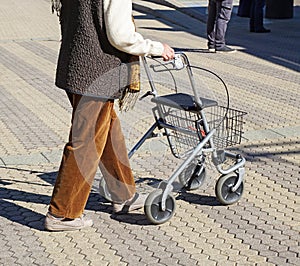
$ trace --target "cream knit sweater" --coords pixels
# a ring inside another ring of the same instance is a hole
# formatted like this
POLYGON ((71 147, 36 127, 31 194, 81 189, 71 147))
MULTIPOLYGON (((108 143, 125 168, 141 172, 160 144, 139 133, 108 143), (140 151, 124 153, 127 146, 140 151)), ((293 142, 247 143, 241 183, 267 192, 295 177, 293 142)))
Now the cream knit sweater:
POLYGON ((135 27, 132 21, 132 0, 103 0, 104 8, 104 18, 106 26, 107 35, 108 39, 113 46, 119 50, 130 54, 144 56, 142 55, 146 55, 161 56, 163 52, 164 48, 162 43, 148 39, 144 39, 142 35, 135 31, 135 27))

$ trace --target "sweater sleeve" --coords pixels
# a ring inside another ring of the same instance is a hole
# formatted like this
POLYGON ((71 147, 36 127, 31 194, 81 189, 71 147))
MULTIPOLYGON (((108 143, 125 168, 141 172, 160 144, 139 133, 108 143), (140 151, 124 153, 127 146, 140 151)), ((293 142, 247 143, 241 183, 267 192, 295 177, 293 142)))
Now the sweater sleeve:
POLYGON ((142 35, 135 31, 135 27, 132 21, 132 0, 103 0, 104 6, 104 17, 106 28, 107 35, 108 39, 113 46, 119 50, 130 54, 144 56, 142 55, 146 55, 161 56, 163 52, 164 48, 162 43, 148 39, 145 39, 142 35))

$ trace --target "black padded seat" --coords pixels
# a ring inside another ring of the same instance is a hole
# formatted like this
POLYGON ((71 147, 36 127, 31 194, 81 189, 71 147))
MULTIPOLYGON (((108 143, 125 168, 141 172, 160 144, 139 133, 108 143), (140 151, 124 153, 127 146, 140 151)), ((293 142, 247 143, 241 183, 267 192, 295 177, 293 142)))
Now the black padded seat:
MULTIPOLYGON (((197 105, 194 100, 194 96, 188 94, 182 93, 175 93, 177 94, 172 94, 155 97, 154 97, 150 100, 155 103, 165 105, 176 108, 181 108, 186 111, 196 111, 198 110, 197 105)), ((217 106, 219 104, 215 101, 210 99, 200 97, 201 103, 202 101, 202 106, 200 106, 200 109, 203 109, 207 107, 217 106)))

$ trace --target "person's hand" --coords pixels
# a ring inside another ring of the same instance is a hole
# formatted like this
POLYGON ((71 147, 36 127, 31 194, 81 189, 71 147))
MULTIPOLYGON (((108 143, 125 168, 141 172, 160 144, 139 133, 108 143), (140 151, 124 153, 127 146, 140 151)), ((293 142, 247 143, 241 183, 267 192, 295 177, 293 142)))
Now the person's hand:
POLYGON ((164 50, 162 56, 164 61, 168 61, 174 58, 175 54, 174 49, 173 49, 168 45, 167 44, 163 44, 164 48, 164 50))

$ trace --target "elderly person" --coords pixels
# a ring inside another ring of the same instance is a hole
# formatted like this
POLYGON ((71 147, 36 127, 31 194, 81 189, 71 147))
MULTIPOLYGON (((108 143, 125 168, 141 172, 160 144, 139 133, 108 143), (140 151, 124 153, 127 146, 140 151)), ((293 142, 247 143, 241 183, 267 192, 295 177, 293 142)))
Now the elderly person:
POLYGON ((146 196, 137 193, 119 120, 114 110, 114 101, 120 98, 131 84, 126 79, 130 74, 132 63, 137 61, 137 57, 146 55, 161 56, 166 60, 174 58, 174 50, 168 45, 160 42, 147 39, 135 31, 135 26, 132 19, 132 0, 53 0, 53 10, 57 10, 60 20, 62 37, 56 73, 56 86, 66 91, 73 108, 72 121, 68 142, 65 146, 62 159, 45 222, 45 229, 52 231, 77 230, 93 225, 93 221, 82 216, 98 166, 100 167, 112 197, 113 212, 118 213, 129 212, 143 207, 146 196))

